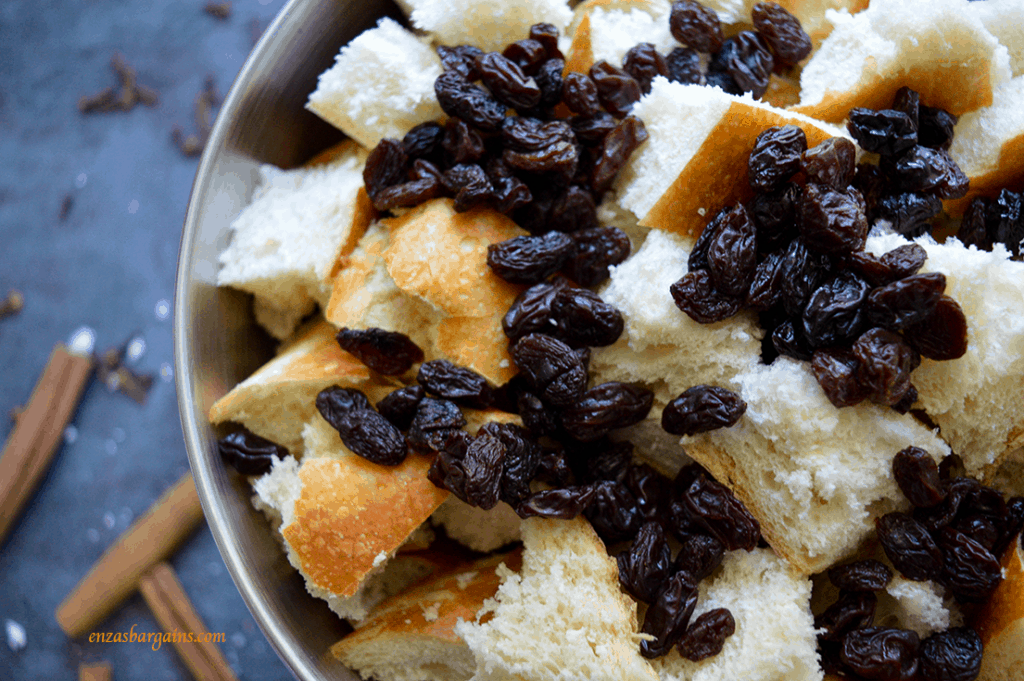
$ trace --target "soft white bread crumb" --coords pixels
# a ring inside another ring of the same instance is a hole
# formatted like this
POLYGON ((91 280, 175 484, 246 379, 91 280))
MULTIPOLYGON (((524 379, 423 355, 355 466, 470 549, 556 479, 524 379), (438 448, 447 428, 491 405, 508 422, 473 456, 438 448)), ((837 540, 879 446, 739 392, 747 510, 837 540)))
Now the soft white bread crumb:
POLYGON ((464 681, 472 676, 475 664, 471 651, 455 633, 456 624, 462 620, 473 620, 487 598, 493 597, 500 583, 495 567, 507 563, 513 570, 520 567, 520 551, 509 554, 488 557, 472 563, 463 563, 436 574, 413 587, 381 602, 355 632, 351 633, 332 647, 330 652, 348 667, 358 671, 364 679, 374 678, 380 681, 464 681))
POLYGON ((670 3, 665 0, 592 0, 577 5, 569 31, 571 42, 566 55, 567 70, 586 73, 595 62, 603 60, 616 67, 620 67, 627 51, 639 43, 653 43, 660 54, 666 54, 679 45, 669 31, 669 15, 670 3))
POLYGON ((1019 76, 1024 74, 1024 4, 1017 0, 988 0, 976 4, 970 9, 974 10, 984 25, 1009 51, 1010 65, 1013 76, 1019 76))
POLYGON ((845 12, 828 11, 825 16, 836 26, 804 67, 801 74, 801 101, 796 110, 830 121, 843 121, 852 107, 888 108, 896 90, 904 84, 919 92, 923 103, 945 109, 957 115, 988 105, 991 101, 992 89, 1010 77, 1008 51, 983 25, 973 5, 964 0, 872 0, 867 10, 851 16, 845 12))
MULTIPOLYGON (((969 475, 978 476, 988 472, 999 459, 1024 443, 1024 316, 1020 311, 1024 295, 1024 263, 1010 260, 1007 250, 999 244, 990 252, 965 247, 953 237, 940 245, 928 236, 916 239, 928 255, 921 272, 940 272, 946 276, 946 293, 959 303, 968 321, 968 349, 963 357, 948 362, 925 359, 911 377, 919 392, 918 404, 939 427, 943 437, 963 459, 969 475)), ((866 247, 872 252, 883 253, 907 242, 899 235, 871 236, 866 247)))
POLYGON ((720 88, 678 84, 657 76, 652 83, 652 90, 634 106, 632 113, 643 121, 649 137, 632 155, 614 182, 620 204, 638 216, 641 225, 695 236, 720 208, 752 197, 747 179, 748 157, 757 135, 768 127, 795 124, 805 131, 810 147, 832 136, 848 136, 844 131, 824 123, 753 100, 750 96, 738 97, 724 93, 720 88))
POLYGON ((281 519, 281 525, 290 525, 294 519, 294 506, 302 492, 302 483, 298 476, 299 463, 294 457, 289 456, 282 459, 274 458, 271 470, 253 483, 253 487, 263 509, 267 512, 271 512, 281 519))
POLYGON ((530 26, 543 22, 552 24, 561 31, 570 20, 572 13, 564 0, 520 0, 516 2, 508 2, 501 0, 407 0, 412 9, 410 18, 414 27, 431 34, 436 43, 452 46, 464 44, 474 45, 485 51, 502 51, 507 44, 529 37, 530 26))
POLYGON ((442 72, 439 58, 429 44, 389 18, 383 18, 376 28, 365 31, 341 49, 332 67, 320 75, 317 88, 309 97, 307 108, 337 127, 369 150, 385 137, 401 139, 411 128, 420 123, 441 118, 443 114, 434 93, 434 81, 442 72))
POLYGON ((466 503, 452 495, 431 517, 432 522, 443 528, 448 537, 475 551, 485 553, 493 551, 520 539, 520 518, 508 504, 501 502, 493 509, 486 511, 466 503))
POLYGON ((298 321, 312 310, 313 302, 326 303, 330 291, 329 276, 339 251, 359 229, 356 196, 362 184, 362 169, 367 153, 351 142, 345 152, 330 164, 286 170, 267 165, 259 167, 260 182, 250 202, 231 223, 231 241, 219 257, 221 268, 218 274, 218 285, 234 287, 253 293, 260 302, 258 320, 278 339, 289 335, 298 321))
POLYGON ((303 424, 316 415, 315 398, 320 391, 333 385, 362 390, 374 401, 398 387, 397 382, 374 373, 348 353, 341 350, 335 339, 336 329, 324 320, 317 320, 299 332, 291 342, 280 349, 279 354, 213 404, 209 413, 210 422, 217 424, 228 421, 242 424, 251 431, 287 448, 292 455, 300 456, 304 450, 302 434, 303 424))
POLYGON ((1021 681, 1024 677, 1024 554, 1019 539, 1007 553, 1002 562, 1004 579, 988 602, 976 618, 975 625, 982 640, 984 648, 981 671, 977 679, 983 681, 1021 681))
POLYGON ((892 477, 891 462, 896 453, 911 444, 923 448, 938 460, 950 453, 947 445, 910 415, 900 415, 889 408, 868 403, 837 409, 829 402, 807 363, 780 356, 770 365, 756 365, 733 379, 748 407, 737 425, 681 439, 688 454, 711 471, 715 478, 731 487, 761 524, 762 532, 772 546, 805 574, 818 572, 851 553, 874 531, 874 519, 887 512, 907 506, 892 477))
POLYGON ((726 639, 722 650, 718 655, 699 662, 686 660, 674 649, 667 655, 652 662, 662 681, 716 681, 730 679, 749 681, 819 681, 823 676, 819 663, 813 618, 810 609, 811 581, 795 571, 768 549, 757 549, 751 552, 735 551, 727 553, 719 570, 713 577, 700 583, 698 601, 692 618, 715 608, 728 608, 735 619, 735 633, 726 639))
POLYGON ((650 665, 638 652, 636 603, 619 590, 617 562, 608 556, 603 544, 588 523, 581 518, 569 521, 529 518, 522 523, 524 547, 522 571, 517 574, 506 569, 498 572, 504 579, 494 599, 488 601, 475 622, 461 622, 455 629, 476 656, 475 680, 528 679, 532 681, 619 680, 657 679, 650 665), (554 639, 538 632, 557 632, 554 639))
POLYGON ((931 581, 914 581, 907 579, 896 572, 884 590, 878 593, 879 598, 875 621, 876 626, 889 626, 913 630, 922 640, 933 633, 963 625, 963 616, 952 598, 947 598, 943 586, 931 581))
POLYGON ((987 479, 986 483, 1003 493, 1005 497, 1024 496, 1024 446, 1007 455, 1003 460, 996 471, 987 479))

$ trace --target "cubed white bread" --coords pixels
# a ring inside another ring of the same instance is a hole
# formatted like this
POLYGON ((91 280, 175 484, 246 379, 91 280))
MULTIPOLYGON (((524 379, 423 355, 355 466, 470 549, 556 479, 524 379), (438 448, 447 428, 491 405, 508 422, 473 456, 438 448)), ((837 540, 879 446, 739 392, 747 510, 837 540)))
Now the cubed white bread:
POLYGON ((455 629, 473 652, 476 663, 474 679, 482 681, 514 679, 536 681, 615 680, 657 680, 650 663, 639 655, 636 603, 620 591, 617 566, 590 525, 581 518, 569 521, 529 518, 522 523, 524 549, 522 570, 518 573, 498 568, 503 581, 494 599, 489 600, 475 621, 460 622, 455 629))
POLYGON ((472 550, 484 553, 492 552, 520 539, 520 518, 508 504, 501 502, 494 508, 486 511, 478 507, 470 505, 452 495, 431 517, 431 522, 443 529, 447 536, 472 550))
POLYGON ((303 425, 316 414, 315 398, 320 391, 333 385, 362 390, 375 401, 401 385, 396 381, 377 375, 348 353, 341 349, 335 339, 336 328, 321 319, 312 323, 289 344, 282 347, 279 354, 214 403, 208 415, 211 422, 217 424, 229 421, 242 424, 251 431, 287 448, 292 455, 301 456, 304 450, 302 437, 303 425))
POLYGON ((961 214, 975 196, 995 197, 1001 189, 1007 188, 1017 191, 1024 189, 1024 74, 1007 81, 994 90, 992 105, 963 115, 955 126, 953 142, 948 152, 970 179, 970 187, 965 198, 945 202, 947 210, 955 214, 961 214))
POLYGON ((507 2, 503 0, 406 0, 411 7, 410 20, 415 28, 428 32, 436 43, 451 46, 465 44, 471 44, 485 51, 502 51, 507 44, 529 37, 530 27, 537 23, 550 23, 561 31, 570 21, 572 14, 565 0, 520 0, 516 2, 507 2))
POLYGON ((972 7, 984 25, 1009 51, 1010 65, 1013 76, 1024 75, 1024 4, 1016 0, 987 0, 972 7))
POLYGON ((372 678, 381 681, 464 681, 472 676, 475 665, 472 652, 455 632, 457 622, 473 620, 486 601, 495 595, 500 581, 496 568, 502 564, 513 570, 519 570, 521 563, 521 551, 484 558, 472 563, 464 563, 437 574, 409 589, 380 603, 358 629, 331 647, 332 654, 348 667, 358 671, 364 679, 372 678))
POLYGON ((236 288, 255 294, 259 305, 257 318, 273 336, 281 340, 291 334, 299 320, 313 309, 314 303, 326 304, 330 292, 330 279, 336 259, 353 248, 372 218, 365 203, 358 199, 362 185, 362 170, 366 157, 366 151, 349 140, 332 162, 287 170, 265 165, 259 167, 259 183, 250 202, 231 223, 231 240, 219 257, 218 285, 236 288))
MULTIPOLYGON (((980 477, 992 474, 1000 459, 1024 444, 1024 298, 1024 263, 1010 260, 1008 252, 1000 244, 991 252, 965 247, 953 237, 940 245, 929 237, 916 239, 928 255, 921 272, 940 272, 946 276, 946 292, 960 304, 968 323, 968 348, 963 357, 949 361, 924 360, 911 376, 919 394, 918 407, 923 408, 939 427, 944 439, 963 460, 969 475, 980 477)), ((907 242, 897 234, 869 237, 867 250, 881 254, 907 242)))
POLYGON ((356 329, 379 328, 408 335, 430 358, 436 354, 437 326, 443 315, 419 298, 406 293, 396 285, 388 271, 383 258, 384 251, 390 242, 390 230, 383 222, 374 222, 368 229, 351 254, 340 262, 329 301, 324 311, 324 317, 336 326, 356 329))
POLYGON ((407 30, 393 20, 384 17, 375 28, 365 31, 341 49, 333 66, 319 76, 317 88, 309 97, 306 107, 368 149, 375 147, 384 137, 400 139, 415 125, 441 118, 443 114, 434 92, 434 81, 442 72, 440 59, 428 42, 407 30))
POLYGON ((953 598, 947 596, 943 587, 933 581, 914 581, 905 578, 894 570, 894 575, 883 591, 877 592, 878 602, 875 619, 876 626, 889 626, 912 630, 922 639, 936 632, 963 625, 963 616, 953 598))
POLYGON ((836 26, 814 53, 801 72, 801 102, 794 110, 828 121, 842 122, 854 106, 881 109, 890 106, 895 92, 902 86, 909 86, 920 93, 922 102, 958 115, 989 105, 994 88, 1010 77, 1008 50, 983 25, 974 7, 966 0, 872 0, 868 9, 854 15, 844 12, 828 11, 825 16, 836 26))
POLYGON ((324 599, 341 617, 362 618, 374 599, 424 575, 423 566, 412 563, 398 565, 385 575, 385 565, 448 496, 448 492, 437 488, 425 478, 430 462, 427 457, 409 456, 402 464, 393 467, 379 466, 346 451, 338 438, 334 452, 315 452, 298 463, 291 457, 276 462, 269 473, 255 481, 254 488, 261 501, 279 514, 282 520, 280 531, 290 563, 302 574, 309 594, 324 599))
POLYGON ((594 63, 603 60, 616 67, 620 67, 627 51, 639 43, 652 43, 661 54, 666 54, 679 45, 669 31, 669 15, 670 3, 666 0, 589 0, 575 7, 571 30, 571 44, 566 55, 566 70, 587 73, 594 63))
POLYGON ((890 511, 908 507, 892 477, 891 460, 898 451, 911 445, 923 448, 937 460, 949 454, 949 447, 933 432, 911 417, 871 403, 838 409, 831 404, 816 381, 808 363, 781 356, 770 365, 757 365, 733 378, 748 409, 736 425, 681 439, 688 454, 734 491, 760 523, 762 532, 772 547, 806 575, 818 572, 854 552, 874 530, 874 519, 890 511))
POLYGON ((748 681, 821 681, 823 674, 819 663, 813 618, 810 610, 811 582, 768 549, 756 549, 750 552, 736 551, 727 553, 717 573, 700 583, 698 600, 692 619, 715 608, 727 608, 735 619, 735 632, 727 638, 720 654, 699 662, 687 661, 673 648, 669 654, 652 662, 662 681, 714 681, 737 679, 748 681))
POLYGON ((507 340, 501 328, 501 319, 523 287, 511 284, 498 277, 487 264, 487 246, 527 234, 507 217, 491 209, 475 209, 460 213, 455 211, 452 199, 436 199, 422 204, 400 217, 385 221, 390 232, 390 240, 383 253, 387 271, 399 289, 429 305, 443 317, 437 326, 437 351, 452 361, 476 371, 498 386, 509 380, 516 373, 507 350, 507 340))
POLYGON ((974 624, 982 640, 984 648, 981 671, 978 677, 979 681, 1021 681, 1024 677, 1024 554, 1019 539, 1004 557, 1002 562, 1004 578, 993 595, 975 619, 974 624))
POLYGON ((753 100, 750 96, 738 97, 727 94, 718 88, 672 83, 658 76, 653 82, 652 90, 635 105, 632 113, 643 120, 649 137, 632 155, 614 182, 620 204, 638 216, 641 225, 681 234, 696 236, 719 209, 753 197, 748 178, 748 159, 756 137, 766 128, 791 124, 801 127, 806 133, 808 145, 813 146, 833 136, 848 136, 844 131, 824 123, 753 100))

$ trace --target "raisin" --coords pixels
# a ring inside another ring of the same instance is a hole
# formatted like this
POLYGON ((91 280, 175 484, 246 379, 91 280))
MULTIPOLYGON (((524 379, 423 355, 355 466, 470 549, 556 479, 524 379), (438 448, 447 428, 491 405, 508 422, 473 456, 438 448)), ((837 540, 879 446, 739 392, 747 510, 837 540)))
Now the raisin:
POLYGON ((594 494, 584 513, 598 534, 607 544, 632 539, 639 529, 642 519, 634 497, 622 483, 613 481, 601 481, 594 484, 594 494))
POLYGON ((562 55, 558 48, 559 32, 555 26, 549 23, 539 23, 531 26, 529 36, 530 39, 538 42, 544 47, 547 58, 562 58, 562 55))
POLYGON ((618 125, 615 119, 611 114, 601 111, 589 116, 577 116, 570 119, 571 126, 580 143, 593 146, 600 145, 608 134, 618 125))
POLYGON ((748 160, 749 184, 757 192, 771 192, 777 190, 801 168, 801 158, 807 147, 806 135, 802 129, 794 125, 769 128, 760 133, 756 139, 748 160))
MULTIPOLYGON (((927 527, 930 532, 936 533, 941 529, 953 523, 959 517, 963 517, 971 505, 971 499, 980 491, 981 485, 974 479, 962 477, 956 477, 949 480, 946 486, 946 494, 944 500, 937 505, 930 507, 919 507, 914 509, 913 517, 927 527)), ((947 457, 943 462, 947 461, 952 457, 947 457)), ((940 467, 940 475, 943 473, 940 467)))
POLYGON ((458 117, 480 129, 489 132, 498 132, 505 117, 506 108, 484 89, 472 83, 457 71, 446 71, 435 80, 435 94, 442 110, 449 116, 458 117))
POLYGON ((573 475, 563 452, 546 446, 542 451, 539 465, 536 474, 536 479, 559 488, 567 487, 573 479, 573 475))
POLYGON ((879 257, 864 251, 854 252, 850 257, 850 262, 853 268, 871 285, 877 287, 885 285, 914 274, 923 266, 927 256, 923 247, 916 243, 900 245, 879 257))
POLYGON ((500 213, 509 214, 533 202, 533 196, 528 186, 512 174, 509 168, 499 156, 488 160, 486 173, 493 187, 493 194, 494 206, 500 213))
POLYGON ((965 246, 974 246, 980 250, 992 250, 993 242, 987 230, 986 214, 991 201, 983 197, 976 197, 971 200, 962 217, 957 236, 965 246))
POLYGON ((512 62, 526 75, 534 75, 543 62, 548 59, 547 51, 542 43, 534 39, 530 38, 509 43, 502 52, 502 56, 512 62))
POLYGON ((865 213, 865 206, 863 198, 857 190, 852 188, 842 191, 823 185, 808 183, 803 191, 803 201, 800 211, 800 232, 807 247, 820 253, 842 255, 863 249, 868 231, 868 223, 865 213))
POLYGON ((634 151, 648 139, 648 134, 642 121, 634 116, 627 116, 605 136, 601 153, 595 164, 591 184, 592 188, 595 192, 600 193, 608 189, 618 173, 625 165, 634 151))
POLYGON ((445 171, 442 176, 442 182, 445 187, 455 198, 454 206, 457 212, 463 212, 480 205, 489 203, 494 197, 494 188, 483 169, 478 164, 459 164, 445 171))
POLYGON ((801 237, 790 242, 785 252, 785 259, 781 266, 782 288, 782 302, 787 314, 794 316, 802 315, 803 310, 810 296, 828 276, 831 270, 831 263, 828 256, 810 251, 801 237))
POLYGON ((696 662, 712 657, 720 653, 724 645, 725 640, 735 632, 735 621, 730 611, 725 608, 716 608, 701 614, 690 624, 677 644, 678 651, 684 658, 696 662))
POLYGON ((867 317, 873 324, 894 331, 905 329, 926 319, 932 313, 945 288, 946 276, 937 272, 911 275, 875 289, 867 296, 867 317))
POLYGON ((623 482, 632 457, 633 445, 629 441, 614 442, 603 439, 582 446, 578 443, 569 442, 565 443, 576 478, 585 482, 595 482, 606 481, 623 482))
POLYGON ((470 127, 463 121, 457 118, 452 118, 445 124, 442 146, 446 163, 449 167, 467 163, 477 163, 484 155, 486 150, 480 133, 470 127))
POLYGON ((672 82, 676 82, 684 84, 699 84, 702 76, 699 55, 695 50, 685 47, 677 47, 670 51, 665 58, 668 74, 668 79, 672 82))
POLYGON ((409 160, 402 142, 389 138, 383 138, 370 153, 363 170, 363 179, 367 192, 371 199, 384 189, 401 183, 405 180, 406 168, 409 160))
POLYGON ((572 185, 556 198, 551 208, 547 223, 548 228, 553 231, 566 232, 574 232, 598 227, 597 209, 593 195, 589 190, 583 187, 572 185))
POLYGON ((343 444, 354 453, 372 462, 380 465, 395 466, 403 462, 408 454, 407 443, 401 432, 382 415, 371 409, 354 409, 343 413, 339 423, 340 427, 336 426, 343 444))
POLYGON ((681 546, 675 560, 674 565, 675 570, 687 572, 695 582, 700 582, 716 570, 724 558, 725 548, 723 544, 713 537, 703 534, 690 534, 681 540, 681 546))
POLYGON ((253 433, 244 428, 221 438, 218 442, 218 451, 221 457, 239 473, 245 475, 264 475, 271 470, 274 459, 283 459, 289 455, 288 449, 253 433))
POLYGON ((707 87, 717 87, 726 93, 738 96, 744 93, 742 88, 728 72, 722 71, 709 71, 705 76, 705 83, 707 87))
POLYGON ((917 92, 908 87, 903 86, 895 93, 891 109, 906 114, 915 126, 919 127, 920 98, 917 92))
POLYGON ((552 316, 558 325, 560 338, 572 345, 600 347, 611 345, 618 339, 624 328, 624 320, 620 312, 613 306, 604 302, 599 295, 588 289, 565 287, 555 293, 551 305, 552 316))
POLYGON ((665 58, 658 52, 653 44, 645 42, 636 45, 629 49, 623 57, 622 68, 637 81, 643 94, 650 94, 652 81, 657 75, 668 77, 668 68, 665 58))
POLYGON ((920 364, 920 355, 909 346, 902 336, 880 328, 874 328, 862 334, 852 346, 852 352, 858 361, 857 376, 869 392, 869 399, 881 405, 893 405, 901 400, 910 387, 910 373, 920 364))
POLYGON ((923 356, 936 360, 952 360, 963 356, 966 351, 968 343, 966 318, 959 304, 952 298, 943 294, 936 303, 931 313, 923 320, 906 328, 904 336, 913 348, 923 356))
POLYGON ((587 374, 579 356, 566 344, 554 338, 540 334, 533 333, 523 337, 512 346, 511 353, 514 364, 523 374, 527 381, 539 394, 542 399, 555 406, 562 407, 575 403, 581 398, 586 388, 587 374))
POLYGON ((692 435, 734 425, 746 411, 746 403, 735 393, 722 387, 706 385, 697 385, 686 390, 666 406, 662 414, 662 429, 673 435, 692 435))
POLYGON ((668 507, 669 480, 646 464, 640 463, 629 465, 623 480, 636 499, 638 508, 645 520, 658 520, 668 507))
POLYGON ((877 591, 885 588, 891 579, 893 572, 883 563, 874 559, 865 559, 830 568, 828 572, 829 580, 838 588, 848 591, 877 591))
POLYGON ((983 653, 983 644, 977 632, 968 627, 956 627, 932 634, 921 643, 920 652, 920 678, 938 681, 974 681, 980 673, 983 653))
POLYGON ((986 222, 989 236, 993 242, 1003 243, 1014 256, 1021 256, 1021 242, 1024 238, 1024 195, 1004 189, 990 205, 986 213, 986 222))
POLYGON ((538 332, 556 336, 557 327, 552 315, 552 304, 557 293, 571 284, 565 278, 556 277, 548 282, 542 282, 533 286, 519 294, 503 318, 502 323, 505 334, 510 340, 514 341, 530 333, 538 332))
POLYGON ((859 374, 859 360, 849 348, 825 348, 813 351, 811 363, 812 372, 831 403, 838 408, 856 405, 868 397, 870 393, 869 388, 861 382, 859 374))
POLYGON ((708 250, 712 240, 722 224, 730 209, 724 207, 711 219, 701 232, 687 258, 687 271, 691 273, 702 270, 708 270, 708 250))
POLYGON ((672 4, 669 22, 670 31, 674 38, 682 44, 702 53, 716 53, 722 48, 724 38, 717 12, 693 0, 680 0, 672 4))
POLYGON ((532 285, 543 281, 561 267, 572 252, 574 242, 568 235, 558 232, 550 232, 542 236, 520 236, 488 246, 487 262, 494 273, 509 283, 532 285))
POLYGON ((909 630, 881 627, 866 627, 851 631, 843 639, 840 658, 852 671, 860 676, 881 681, 910 681, 915 678, 918 667, 919 636, 914 632, 909 630))
POLYGON ((493 390, 483 376, 469 369, 454 364, 446 360, 438 359, 423 363, 417 375, 417 380, 429 393, 472 408, 484 409, 493 404, 494 398, 493 390))
POLYGON ((1002 579, 1001 564, 990 551, 973 539, 951 527, 947 526, 938 531, 939 544, 944 556, 943 571, 941 581, 953 594, 960 601, 981 603, 987 601, 1002 579))
POLYGON ((776 61, 787 66, 793 66, 808 56, 812 49, 811 37, 804 31, 798 19, 781 6, 773 2, 762 2, 754 5, 751 12, 752 20, 755 29, 769 46, 776 61))
POLYGON ((672 565, 671 551, 660 522, 647 522, 641 526, 629 550, 618 555, 617 559, 620 583, 625 590, 638 600, 650 603, 655 599, 662 584, 668 579, 672 565))
POLYGON ((826 185, 839 190, 844 190, 853 182, 856 166, 856 148, 853 142, 845 138, 839 137, 833 137, 804 152, 801 157, 802 168, 806 174, 809 182, 826 185))
POLYGON ((503 128, 502 137, 508 146, 502 153, 503 160, 511 167, 533 173, 551 173, 567 182, 572 178, 576 171, 579 160, 579 151, 574 141, 572 128, 563 121, 543 122, 533 118, 517 119, 527 123, 513 126, 507 125, 503 128))
POLYGON ((715 289, 725 295, 735 297, 746 295, 755 275, 757 263, 756 233, 754 224, 745 208, 742 204, 737 204, 723 216, 708 244, 707 257, 708 267, 715 289))
POLYGON ((760 536, 760 526, 758 522, 728 488, 712 479, 700 474, 689 487, 673 503, 673 515, 685 517, 691 526, 697 527, 721 542, 728 551, 742 549, 750 551, 757 547, 760 536))
POLYGON ((966 516, 956 522, 955 529, 976 542, 987 550, 996 555, 994 549, 1001 537, 1001 533, 994 518, 978 513, 966 516))
POLYGON ((639 84, 634 78, 624 71, 608 63, 603 59, 592 65, 589 71, 589 76, 595 83, 600 101, 606 110, 617 118, 623 118, 628 115, 634 104, 640 99, 642 92, 639 84))
POLYGON ((725 41, 721 49, 712 58, 709 64, 709 72, 725 72, 734 80, 742 92, 750 92, 755 99, 759 99, 767 89, 774 64, 772 55, 762 37, 753 31, 742 31, 736 36, 725 41))
POLYGON ((560 58, 551 58, 544 62, 536 72, 535 78, 541 92, 540 107, 545 108, 554 107, 562 100, 563 80, 562 74, 565 66, 564 60, 560 58))
POLYGON ((891 174, 895 177, 899 185, 904 191, 928 193, 942 199, 955 199, 964 197, 967 193, 969 186, 968 178, 946 151, 917 145, 899 157, 892 166, 891 174))
POLYGON ((769 255, 758 264, 746 296, 745 303, 746 307, 753 310, 763 312, 773 308, 781 299, 782 281, 781 277, 782 265, 784 258, 782 252, 776 252, 769 255))
POLYGON ((940 503, 945 499, 947 491, 940 477, 938 465, 927 451, 915 446, 908 446, 895 455, 892 466, 894 478, 901 491, 914 507, 930 507, 940 503))
POLYGON ((414 385, 397 389, 389 394, 376 405, 377 410, 391 423, 401 430, 407 430, 416 414, 420 401, 424 398, 425 392, 422 386, 414 385))
POLYGON ((1003 530, 1000 538, 992 549, 993 554, 998 558, 1002 557, 1007 548, 1016 540, 1021 531, 1024 526, 1024 497, 1017 496, 1012 498, 1006 502, 1007 510, 1006 520, 1002 529, 1003 530))
POLYGON ((804 310, 802 320, 803 335, 812 348, 823 347, 845 343, 858 337, 864 326, 864 318, 863 309, 865 301, 869 298, 869 285, 851 272, 844 271, 826 282, 813 292, 804 310))
POLYGON ((814 618, 814 628, 822 631, 818 637, 827 641, 841 641, 847 633, 853 630, 872 626, 877 604, 877 596, 871 591, 841 591, 837 600, 814 618))
POLYGON ((323 418, 334 428, 340 431, 345 416, 348 412, 359 409, 371 409, 371 405, 365 395, 360 390, 343 388, 336 385, 319 392, 315 400, 315 406, 323 418))
POLYGON ((797 224, 798 212, 803 190, 802 185, 787 183, 774 192, 758 194, 748 205, 748 211, 757 228, 758 252, 769 253, 788 245, 797 236, 797 224))
POLYGON ((936 149, 948 150, 952 143, 954 128, 958 120, 957 117, 941 109, 920 105, 918 129, 919 144, 936 149))
POLYGON ((865 200, 866 209, 871 220, 877 219, 877 209, 879 201, 890 193, 892 181, 886 177, 878 165, 863 163, 857 163, 853 185, 861 193, 865 200))
POLYGON ((408 430, 407 439, 410 446, 417 450, 426 452, 439 450, 449 435, 466 425, 466 421, 459 407, 454 403, 447 400, 424 397, 420 402, 408 430))
POLYGON ((594 82, 588 75, 576 72, 572 72, 565 75, 563 80, 562 97, 563 101, 572 112, 584 116, 592 116, 599 111, 600 103, 597 88, 594 82))
POLYGON ((614 429, 623 428, 640 422, 646 417, 653 404, 653 393, 647 388, 619 382, 606 382, 586 391, 576 400, 565 406, 561 415, 563 427, 569 435, 578 440, 588 442, 599 439, 614 429))
POLYGON ((884 155, 894 155, 906 151, 917 144, 917 127, 907 114, 900 111, 890 110, 874 110, 863 108, 854 108, 849 113, 847 129, 863 150, 884 155))
POLYGON ((406 134, 402 141, 404 151, 409 158, 424 158, 436 160, 443 139, 445 135, 445 128, 438 123, 430 121, 415 126, 406 134))
POLYGON ((740 310, 743 299, 729 296, 717 290, 713 285, 710 273, 705 270, 700 270, 686 274, 682 279, 670 285, 670 293, 677 307, 699 323, 706 324, 724 320, 734 315, 740 310))
MULTIPOLYGON (((443 187, 438 175, 406 182, 386 188, 376 193, 372 199, 374 208, 379 211, 386 211, 399 207, 412 207, 437 197, 441 195, 443 187)), ((427 163, 421 159, 415 163, 427 163)))
POLYGON ((578 517, 590 503, 595 493, 595 485, 585 485, 579 486, 553 489, 536 492, 525 498, 515 509, 521 518, 536 517, 564 519, 572 519, 578 517))
POLYGON ((943 554, 925 527, 911 516, 900 512, 893 512, 876 519, 877 536, 882 547, 893 566, 909 579, 917 581, 936 580, 942 575, 943 554))
POLYGON ((456 437, 451 439, 439 453, 434 465, 442 476, 443 486, 468 504, 487 510, 498 504, 502 477, 502 466, 506 451, 500 439, 486 434, 473 437, 461 432, 456 437))
POLYGON ((790 319, 778 325, 771 333, 771 342, 776 351, 781 355, 804 361, 811 361, 815 353, 801 331, 790 319))
POLYGON ((684 573, 678 572, 665 581, 646 613, 641 632, 654 636, 655 640, 642 639, 640 643, 640 653, 646 658, 651 659, 664 655, 677 643, 684 633, 696 604, 697 596, 697 587, 690 577, 684 573))
POLYGON ((479 75, 476 68, 476 58, 484 54, 482 50, 474 46, 468 45, 461 45, 453 47, 438 46, 436 50, 445 71, 453 71, 468 81, 479 80, 479 75))

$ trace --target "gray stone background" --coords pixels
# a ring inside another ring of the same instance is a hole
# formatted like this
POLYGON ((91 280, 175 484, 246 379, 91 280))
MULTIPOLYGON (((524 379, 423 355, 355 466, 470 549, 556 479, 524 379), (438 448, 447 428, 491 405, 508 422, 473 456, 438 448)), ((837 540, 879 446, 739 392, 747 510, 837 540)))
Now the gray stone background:
MULTIPOLYGON (((132 369, 156 378, 144 406, 94 380, 87 389, 50 471, 0 549, 0 680, 77 679, 79 662, 104 659, 112 663, 114 679, 178 680, 192 678, 169 644, 154 652, 148 644, 100 644, 69 640, 54 620, 55 608, 119 534, 187 470, 188 465, 174 393, 171 310, 177 254, 184 215, 199 158, 186 158, 170 139, 174 125, 194 133, 193 104, 208 75, 224 95, 262 31, 284 4, 284 0, 234 0, 229 18, 220 20, 203 11, 205 0, 1 0, 0 5, 0 300, 13 288, 24 293, 24 310, 0 321, 0 443, 14 428, 8 412, 27 401, 54 346, 84 325, 94 329, 98 351, 141 338, 132 369), (157 107, 82 116, 77 109, 78 99, 119 83, 109 63, 116 51, 137 71, 138 81, 160 93, 157 107)), ((250 616, 229 575, 210 534, 204 525, 170 561, 210 631, 227 635, 221 648, 240 679, 255 680, 292 678, 250 616)), ((96 629, 103 631, 158 631, 158 626, 138 595, 96 629)))

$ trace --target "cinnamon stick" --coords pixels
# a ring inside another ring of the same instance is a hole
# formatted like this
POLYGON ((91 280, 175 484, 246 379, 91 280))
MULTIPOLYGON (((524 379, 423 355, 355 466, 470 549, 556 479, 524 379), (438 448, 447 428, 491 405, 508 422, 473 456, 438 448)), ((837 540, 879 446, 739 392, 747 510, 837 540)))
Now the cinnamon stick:
POLYGON ((111 665, 106 661, 89 664, 82 663, 79 667, 79 681, 112 681, 111 665))
POLYGON ((165 563, 159 563, 141 578, 139 587, 145 601, 164 632, 173 633, 171 642, 197 681, 237 681, 235 676, 216 644, 210 640, 210 633, 189 600, 171 567, 165 563))
POLYGON ((56 619, 63 630, 73 639, 90 631, 136 590, 140 577, 158 563, 168 557, 183 540, 188 537, 203 518, 202 509, 191 473, 187 473, 140 518, 118 538, 56 610, 56 619))
POLYGON ((0 457, 0 545, 47 470, 57 450, 67 424, 73 414, 93 368, 92 357, 73 354, 62 344, 58 344, 54 349, 26 407, 21 411, 0 457))

